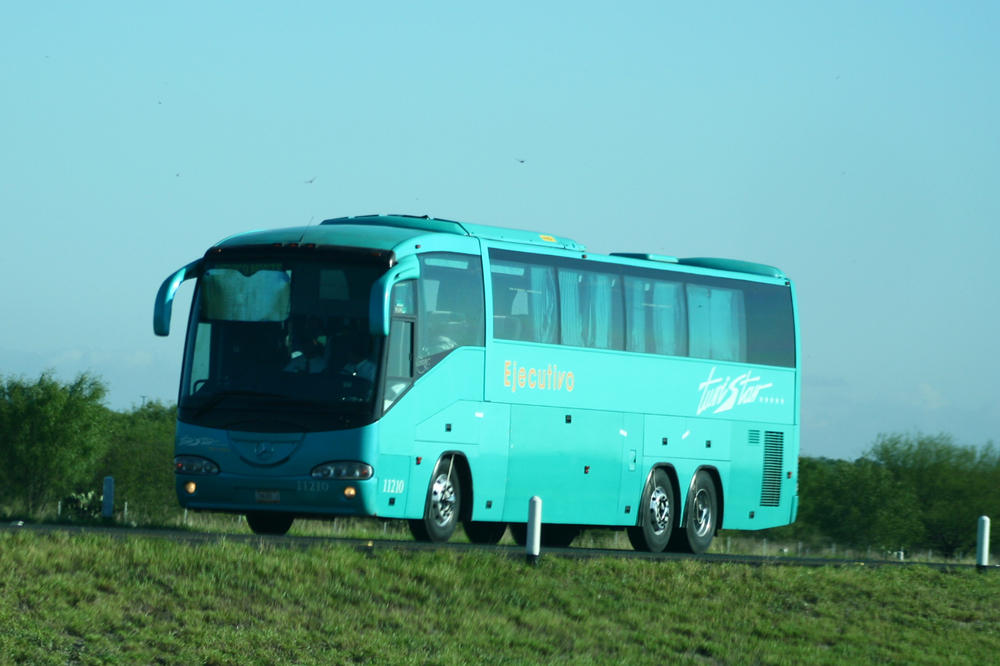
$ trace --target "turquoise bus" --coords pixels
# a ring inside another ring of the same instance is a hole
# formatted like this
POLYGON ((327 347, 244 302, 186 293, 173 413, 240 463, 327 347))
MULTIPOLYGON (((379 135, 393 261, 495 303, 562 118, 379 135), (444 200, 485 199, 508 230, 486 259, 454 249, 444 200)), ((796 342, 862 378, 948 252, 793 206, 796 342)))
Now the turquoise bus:
POLYGON ((175 453, 176 490, 181 506, 194 510, 243 514, 256 534, 284 534, 297 517, 369 516, 407 520, 416 539, 447 542, 460 522, 472 543, 497 543, 509 527, 516 542, 523 543, 530 497, 542 498, 542 543, 567 546, 584 527, 624 528, 637 550, 704 552, 719 528, 753 530, 788 524, 796 517, 799 389, 797 317, 792 282, 776 268, 742 261, 633 253, 593 254, 573 240, 552 235, 423 217, 398 215, 338 218, 313 226, 252 232, 226 238, 164 281, 153 311, 155 334, 168 335, 174 294, 184 279, 195 279, 181 374, 175 453))

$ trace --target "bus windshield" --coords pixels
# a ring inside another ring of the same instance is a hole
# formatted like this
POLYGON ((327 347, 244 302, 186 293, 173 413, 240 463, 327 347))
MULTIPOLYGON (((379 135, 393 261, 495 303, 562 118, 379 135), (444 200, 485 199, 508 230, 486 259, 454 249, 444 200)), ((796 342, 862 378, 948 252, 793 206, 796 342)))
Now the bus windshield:
POLYGON ((331 430, 356 427, 374 420, 375 394, 382 341, 369 333, 368 312, 371 288, 386 266, 353 258, 315 260, 281 256, 277 257, 220 258, 207 263, 200 278, 192 306, 179 402, 181 420, 191 424, 254 432, 331 430))

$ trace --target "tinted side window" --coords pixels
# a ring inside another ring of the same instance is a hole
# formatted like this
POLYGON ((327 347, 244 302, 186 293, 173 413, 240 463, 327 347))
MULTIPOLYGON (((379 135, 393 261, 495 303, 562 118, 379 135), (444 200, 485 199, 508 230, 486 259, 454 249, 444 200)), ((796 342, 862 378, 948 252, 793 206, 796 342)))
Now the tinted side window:
POLYGON ((421 270, 418 303, 419 340, 418 367, 422 372, 438 361, 449 351, 460 346, 482 346, 485 341, 485 314, 483 278, 481 260, 478 256, 443 253, 431 253, 420 256, 421 270))
POLYGON ((619 274, 564 268, 559 268, 558 275, 560 304, 561 340, 562 344, 607 349, 624 349, 624 332, 621 281, 619 274))
POLYGON ((744 290, 746 302, 748 360, 752 363, 779 366, 794 367, 796 362, 795 354, 794 321, 790 288, 774 285, 749 283, 744 290))
POLYGON ((558 306, 555 268, 506 260, 492 260, 491 265, 491 274, 493 293, 493 315, 494 337, 503 339, 551 343, 557 343, 559 338, 558 306))
POLYGON ((657 354, 790 367, 795 367, 795 334, 791 292, 788 286, 697 275, 679 271, 624 267, 618 272, 610 265, 567 258, 539 256, 504 250, 491 250, 494 336, 498 338, 657 354))
POLYGON ((625 276, 625 286, 628 339, 626 348, 630 351, 682 356, 687 355, 687 321, 684 285, 678 282, 641 277, 625 276))
POLYGON ((717 286, 694 284, 687 284, 689 324, 690 356, 694 357, 733 362, 746 362, 746 323, 744 298, 741 290, 717 286))

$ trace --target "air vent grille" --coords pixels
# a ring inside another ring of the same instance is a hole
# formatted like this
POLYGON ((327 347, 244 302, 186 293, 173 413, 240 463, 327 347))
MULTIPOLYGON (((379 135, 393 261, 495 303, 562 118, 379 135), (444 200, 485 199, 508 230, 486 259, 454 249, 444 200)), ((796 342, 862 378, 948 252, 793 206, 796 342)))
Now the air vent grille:
POLYGON ((780 505, 781 497, 781 485, 784 432, 766 431, 764 435, 764 451, 763 474, 760 506, 776 507, 780 505))

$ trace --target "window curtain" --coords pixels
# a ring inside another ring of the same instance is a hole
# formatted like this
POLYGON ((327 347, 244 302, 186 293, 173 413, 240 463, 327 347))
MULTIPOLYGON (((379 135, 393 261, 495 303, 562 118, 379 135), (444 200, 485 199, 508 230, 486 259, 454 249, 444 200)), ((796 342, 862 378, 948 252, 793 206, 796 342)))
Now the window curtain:
POLYGON ((628 334, 627 347, 629 351, 642 352, 653 351, 647 349, 646 339, 647 331, 647 316, 646 293, 650 283, 644 280, 625 277, 626 295, 627 324, 628 334))
POLYGON ((558 335, 556 286, 552 268, 540 266, 530 266, 530 279, 531 291, 529 299, 529 313, 534 333, 532 337, 536 342, 551 343, 558 343, 558 335))
POLYGON ((741 362, 745 360, 745 322, 743 292, 726 289, 713 289, 711 295, 712 347, 712 357, 719 360, 741 362))
POLYGON ((588 314, 590 335, 589 346, 606 349, 613 347, 612 334, 612 320, 614 315, 613 302, 614 276, 606 274, 598 274, 592 273, 584 276, 584 282, 587 286, 586 290, 589 294, 589 310, 588 314))
POLYGON ((711 334, 711 312, 710 301, 711 293, 709 288, 704 286, 687 284, 689 328, 689 355, 698 358, 711 358, 712 343, 711 334))
POLYGON ((584 322, 581 314, 580 273, 572 270, 560 270, 558 276, 559 284, 561 331, 563 344, 577 346, 584 346, 584 322))
POLYGON ((650 350, 660 354, 675 355, 684 355, 685 351, 684 310, 684 299, 681 284, 656 281, 652 286, 652 313, 655 349, 650 350))

